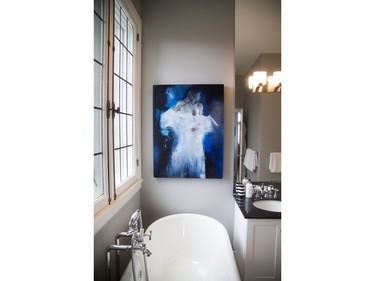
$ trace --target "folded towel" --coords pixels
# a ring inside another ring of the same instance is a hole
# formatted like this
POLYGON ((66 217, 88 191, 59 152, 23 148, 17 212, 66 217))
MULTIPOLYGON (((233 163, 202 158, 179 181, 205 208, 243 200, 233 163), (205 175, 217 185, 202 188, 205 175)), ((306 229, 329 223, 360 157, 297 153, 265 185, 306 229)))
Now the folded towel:
POLYGON ((249 148, 247 148, 246 151, 243 164, 248 170, 252 172, 256 169, 257 165, 257 152, 249 148))
POLYGON ((281 153, 279 152, 272 152, 274 153, 270 153, 269 170, 273 173, 281 173, 281 153))

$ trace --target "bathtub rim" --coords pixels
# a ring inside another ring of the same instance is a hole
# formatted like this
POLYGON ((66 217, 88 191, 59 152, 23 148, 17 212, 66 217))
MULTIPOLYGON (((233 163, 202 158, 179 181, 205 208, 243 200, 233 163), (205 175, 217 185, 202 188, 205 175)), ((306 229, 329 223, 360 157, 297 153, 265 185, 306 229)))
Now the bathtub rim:
POLYGON ((199 217, 203 219, 211 220, 222 227, 226 232, 229 239, 229 235, 228 231, 222 223, 216 219, 207 215, 196 213, 179 213, 175 214, 167 215, 155 220, 147 227, 146 231, 151 230, 152 230, 151 227, 152 225, 157 224, 165 220, 175 217, 188 217, 190 216, 199 218, 197 217, 199 217))

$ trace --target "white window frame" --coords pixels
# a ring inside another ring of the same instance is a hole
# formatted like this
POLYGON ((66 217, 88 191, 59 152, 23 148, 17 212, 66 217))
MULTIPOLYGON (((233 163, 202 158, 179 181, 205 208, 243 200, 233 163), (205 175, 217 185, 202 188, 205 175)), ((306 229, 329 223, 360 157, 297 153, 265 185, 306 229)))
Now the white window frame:
POLYGON ((135 40, 134 41, 134 61, 133 74, 134 106, 133 110, 134 123, 133 121, 134 133, 135 175, 119 185, 115 188, 114 178, 113 143, 113 126, 112 117, 107 120, 107 100, 110 100, 110 106, 112 106, 112 94, 108 94, 113 90, 113 62, 114 30, 114 4, 115 0, 105 0, 104 31, 103 41, 104 47, 103 58, 103 84, 104 90, 102 122, 103 126, 103 134, 102 138, 104 157, 104 167, 103 171, 104 183, 104 195, 98 198, 94 202, 95 228, 97 228, 97 222, 100 216, 103 224, 103 214, 107 214, 104 217, 108 219, 124 204, 140 189, 142 181, 141 142, 141 38, 142 22, 135 8, 130 0, 117 0, 120 4, 134 27, 135 40), (108 8, 110 8, 110 19, 108 19, 108 8), (111 20, 109 33, 107 26, 111 20), (107 75, 109 69, 111 74, 107 75), (110 42, 108 46, 107 42, 110 42))

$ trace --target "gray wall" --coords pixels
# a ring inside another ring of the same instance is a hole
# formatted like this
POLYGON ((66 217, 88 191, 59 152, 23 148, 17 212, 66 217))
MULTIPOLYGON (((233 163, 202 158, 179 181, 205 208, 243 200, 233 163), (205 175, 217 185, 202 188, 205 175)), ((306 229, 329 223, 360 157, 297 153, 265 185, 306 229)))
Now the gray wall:
POLYGON ((235 108, 243 108, 244 106, 244 98, 246 90, 247 85, 247 81, 245 78, 245 76, 237 75, 235 77, 235 108))
POLYGON ((161 217, 172 214, 186 212, 198 213, 207 215, 217 219, 225 226, 232 238, 234 202, 232 195, 233 167, 233 141, 234 87, 234 0, 194 0, 190 1, 182 0, 142 0, 141 6, 142 12, 143 35, 142 50, 142 129, 143 187, 141 191, 142 213, 146 225, 161 217), (224 179, 162 179, 153 177, 153 118, 152 85, 166 83, 176 84, 193 83, 224 84, 224 97, 225 101, 224 116, 225 135, 224 140, 224 179))
POLYGON ((141 9, 141 0, 132 0, 132 2, 139 16, 142 18, 141 9))

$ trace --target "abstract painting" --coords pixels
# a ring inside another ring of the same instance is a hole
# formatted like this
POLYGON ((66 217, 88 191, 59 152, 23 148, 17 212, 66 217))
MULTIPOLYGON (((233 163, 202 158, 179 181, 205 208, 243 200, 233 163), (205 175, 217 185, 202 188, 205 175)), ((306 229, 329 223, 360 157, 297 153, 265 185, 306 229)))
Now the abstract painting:
POLYGON ((223 153, 224 131, 224 84, 176 84, 174 85, 153 85, 153 128, 154 144, 153 148, 154 162, 154 177, 163 178, 223 178, 223 153))

